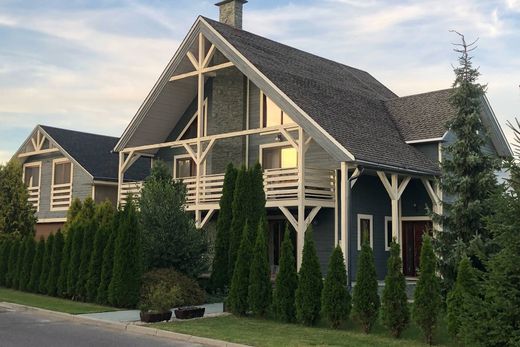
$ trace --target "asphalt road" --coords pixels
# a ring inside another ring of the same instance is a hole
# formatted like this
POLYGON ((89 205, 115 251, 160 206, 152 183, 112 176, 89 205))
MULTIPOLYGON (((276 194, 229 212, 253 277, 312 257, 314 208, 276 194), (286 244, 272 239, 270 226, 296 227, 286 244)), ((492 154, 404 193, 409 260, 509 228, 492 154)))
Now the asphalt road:
POLYGON ((162 338, 136 335, 127 332, 117 331, 89 325, 83 325, 79 323, 67 321, 32 311, 17 311, 0 308, 0 347, 69 347, 93 347, 123 346, 136 347, 161 347, 165 346, 190 347, 199 345, 162 338))

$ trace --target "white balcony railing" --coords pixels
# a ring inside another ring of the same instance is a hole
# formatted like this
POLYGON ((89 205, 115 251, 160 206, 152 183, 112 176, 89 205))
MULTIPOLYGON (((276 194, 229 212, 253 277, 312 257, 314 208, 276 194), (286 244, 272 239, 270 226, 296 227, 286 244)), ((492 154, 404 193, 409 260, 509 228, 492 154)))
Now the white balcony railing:
POLYGON ((39 208, 40 194, 40 187, 38 186, 36 187, 28 187, 28 193, 29 195, 28 200, 36 210, 37 212, 39 208))
POLYGON ((143 182, 125 182, 121 184, 121 186, 119 198, 120 205, 123 207, 126 203, 127 200, 130 195, 134 198, 138 198, 140 195, 143 184, 143 182))
POLYGON ((66 184, 56 184, 51 187, 51 210, 67 210, 71 204, 72 196, 72 186, 71 182, 66 184))

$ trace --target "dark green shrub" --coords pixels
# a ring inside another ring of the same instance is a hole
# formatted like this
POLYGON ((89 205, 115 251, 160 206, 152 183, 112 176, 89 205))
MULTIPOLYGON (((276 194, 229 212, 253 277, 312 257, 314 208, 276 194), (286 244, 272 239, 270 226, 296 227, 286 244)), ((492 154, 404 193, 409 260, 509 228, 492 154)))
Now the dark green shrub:
POLYGON ((162 284, 168 287, 178 287, 180 292, 180 299, 179 306, 189 306, 200 305, 205 302, 205 293, 194 279, 190 278, 183 274, 173 269, 156 269, 148 272, 143 275, 141 291, 141 301, 144 300, 148 292, 156 286, 162 284))
POLYGON ((258 224, 262 218, 266 218, 266 210, 265 206, 266 202, 264 187, 263 173, 262 166, 257 162, 254 167, 250 168, 250 181, 251 189, 250 187, 251 197, 250 199, 251 203, 250 213, 247 218, 251 229, 250 231, 251 235, 250 239, 253 244, 256 237, 256 233, 258 230, 258 224))
POLYGON ((70 263, 70 256, 72 245, 72 241, 74 238, 74 228, 68 227, 66 229, 66 233, 64 234, 65 240, 64 249, 63 247, 62 257, 60 265, 60 271, 57 284, 57 295, 61 297, 68 297, 67 284, 68 271, 70 263))
POLYGON ((84 232, 80 255, 79 271, 76 288, 78 299, 85 300, 87 295, 86 292, 87 290, 88 270, 92 253, 95 234, 99 224, 95 218, 95 213, 96 207, 94 201, 90 197, 84 200, 82 209, 78 218, 80 217, 84 232))
POLYGON ((265 217, 262 217, 258 226, 257 236, 253 251, 253 258, 251 264, 249 278, 248 300, 250 308, 255 315, 262 317, 266 316, 269 308, 271 304, 272 296, 271 272, 270 268, 268 250, 268 244, 267 240, 268 234, 267 222, 265 217))
POLYGON ((5 286, 6 284, 8 269, 9 260, 9 256, 10 250, 12 243, 10 239, 4 239, 0 247, 0 286, 5 286))
POLYGON ((383 324, 389 329, 393 337, 400 338, 402 331, 406 328, 409 323, 410 316, 407 299, 406 290, 406 281, 402 271, 403 266, 400 254, 400 246, 396 243, 392 241, 390 255, 387 264, 387 274, 385 278, 385 285, 382 296, 381 315, 383 324))
POLYGON ((117 307, 126 307, 131 308, 136 307, 139 301, 139 296, 142 272, 141 238, 141 234, 137 211, 134 202, 130 199, 126 204, 121 217, 114 250, 114 264, 112 278, 108 290, 108 295, 109 303, 117 307))
POLYGON ((295 296, 296 316, 299 323, 310 326, 314 325, 319 321, 321 308, 321 295, 323 284, 319 261, 316 251, 313 236, 312 226, 309 226, 305 234, 302 262, 298 278, 298 285, 295 296))
POLYGON ((250 235, 248 222, 246 220, 246 224, 243 230, 240 247, 236 261, 235 268, 232 278, 228 300, 229 307, 234 314, 245 315, 248 309, 248 294, 249 278, 251 255, 250 257, 251 248, 250 235))
POLYGON ((41 274, 44 254, 45 252, 45 240, 42 236, 36 245, 36 251, 31 269, 30 280, 28 286, 28 290, 32 292, 38 292, 39 288, 39 281, 41 274))
POLYGON ((413 316, 416 323, 423 332, 426 342, 431 345, 435 328, 437 324, 438 317, 441 306, 440 286, 436 273, 436 259, 432 248, 430 236, 424 234, 420 257, 420 273, 414 295, 413 316))
POLYGON ((49 274, 46 285, 47 289, 47 294, 52 296, 56 296, 58 292, 57 289, 58 282, 58 278, 60 274, 60 268, 62 261, 62 257, 65 240, 62 232, 59 229, 55 235, 52 249, 49 274))
POLYGON ((14 281, 18 256, 21 241, 17 238, 16 238, 11 241, 10 246, 8 261, 8 271, 6 277, 6 286, 12 288, 14 287, 14 281))
POLYGON ((181 302, 181 295, 180 290, 178 286, 170 286, 163 283, 159 283, 149 288, 145 294, 141 296, 139 308, 142 312, 146 312, 161 313, 170 311, 170 309, 179 307, 181 302))
POLYGON ((45 248, 42 265, 42 269, 38 283, 38 292, 43 294, 47 294, 47 283, 49 276, 51 264, 52 254, 52 250, 54 246, 54 242, 55 238, 54 234, 50 234, 46 240, 45 244, 45 248))
POLYGON ((97 293, 96 302, 103 304, 108 304, 108 288, 112 278, 113 262, 114 264, 113 257, 114 251, 115 241, 117 237, 119 221, 122 215, 122 211, 117 211, 114 216, 111 229, 109 233, 106 245, 103 251, 103 259, 101 269, 101 273, 100 282, 97 293))
POLYGON ((29 284, 31 276, 31 271, 35 253, 36 248, 36 244, 33 237, 30 236, 25 239, 25 246, 24 259, 22 265, 19 283, 20 290, 25 291, 29 291, 29 284))
POLYGON ((85 224, 81 220, 81 212, 76 218, 70 225, 69 230, 73 229, 72 238, 73 236, 70 252, 69 263, 67 275, 67 294, 71 297, 75 298, 78 294, 77 288, 79 275, 79 270, 81 259, 81 254, 82 246, 84 238, 85 230, 85 224))
POLYGON ((12 280, 12 285, 14 289, 19 289, 20 287, 20 280, 22 269, 24 264, 24 260, 26 245, 26 241, 25 243, 26 238, 20 240, 20 245, 18 249, 18 253, 16 259, 16 265, 12 280))
POLYGON ((228 262, 229 258, 230 234, 231 222, 233 214, 232 209, 232 205, 236 180, 237 176, 237 171, 231 162, 227 167, 223 185, 222 196, 219 203, 220 207, 218 215, 216 230, 215 253, 212 264, 211 283, 211 287, 213 291, 221 291, 228 287, 230 280, 228 272, 229 268, 228 262))
POLYGON ((465 297, 474 291, 476 286, 476 280, 473 268, 468 257, 461 258, 458 268, 457 277, 454 288, 448 295, 447 300, 447 325, 449 333, 454 337, 459 337, 459 334, 465 312, 465 297))
POLYGON ((334 250, 330 258, 329 262, 327 275, 325 279, 322 294, 322 314, 332 328, 336 329, 344 322, 348 319, 351 308, 351 299, 350 294, 347 288, 347 276, 343 254, 340 246, 338 245, 334 250))
POLYGON ((295 310, 295 294, 298 283, 298 278, 296 270, 296 263, 294 257, 294 250, 291 239, 289 228, 287 225, 281 251, 281 255, 279 271, 276 278, 274 291, 273 294, 273 312, 276 319, 285 322, 294 322, 296 313, 295 310))
POLYGON ((371 330, 378 317, 380 304, 378 293, 378 287, 374 256, 371 248, 368 243, 364 243, 358 258, 358 267, 356 279, 356 283, 353 290, 353 296, 352 300, 353 304, 353 311, 354 317, 361 325, 364 332, 368 334, 371 330))

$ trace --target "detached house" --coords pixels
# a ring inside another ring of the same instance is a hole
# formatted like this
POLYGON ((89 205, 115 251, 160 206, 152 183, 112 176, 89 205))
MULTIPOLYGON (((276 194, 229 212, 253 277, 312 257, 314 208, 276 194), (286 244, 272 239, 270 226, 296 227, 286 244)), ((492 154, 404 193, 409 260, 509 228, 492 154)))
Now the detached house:
MULTIPOLYGON (((444 147, 453 140, 452 134, 445 130, 445 123, 456 114, 449 102, 450 89, 400 98, 367 72, 313 55, 242 30, 242 8, 245 0, 220 1, 220 22, 203 17, 198 17, 174 56, 114 148, 119 153, 118 196, 121 202, 127 194, 139 191, 140 182, 130 182, 129 171, 138 157, 149 156, 167 162, 174 176, 187 184, 187 210, 192 212, 198 228, 214 229, 218 213, 225 168, 228 163, 252 166, 258 161, 263 165, 270 234, 270 259, 273 271, 277 270, 282 236, 286 222, 292 226, 298 267, 301 263, 305 229, 312 223, 323 272, 333 248, 339 243, 344 251, 350 279, 355 277, 357 254, 363 242, 368 242, 374 248, 378 277, 384 279, 390 241, 394 238, 402 245, 405 276, 416 277, 422 234, 433 228, 426 209, 441 212, 442 191, 435 184, 444 147)), ((482 119, 491 135, 485 149, 496 156, 511 156, 509 146, 487 100, 482 99, 482 119)))
MULTIPOLYGON (((36 227, 36 237, 45 236, 60 229, 66 220, 67 211, 73 199, 78 198, 82 200, 90 196, 97 202, 108 200, 117 203, 117 191, 118 155, 111 152, 118 138, 38 125, 14 155, 23 163, 23 180, 29 189, 29 200, 34 206, 38 220, 36 227)), ((149 171, 150 163, 143 158, 127 173, 129 178, 143 180, 149 171)))

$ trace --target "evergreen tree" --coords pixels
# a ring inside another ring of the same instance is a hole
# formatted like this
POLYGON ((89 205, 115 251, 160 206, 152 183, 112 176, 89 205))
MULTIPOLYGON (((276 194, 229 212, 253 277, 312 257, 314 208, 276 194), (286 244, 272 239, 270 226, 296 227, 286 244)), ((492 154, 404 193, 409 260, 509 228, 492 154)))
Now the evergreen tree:
POLYGON ((65 238, 65 242, 62 254, 62 257, 60 267, 60 271, 57 284, 57 295, 61 297, 68 297, 67 284, 68 271, 70 263, 70 256, 72 247, 72 243, 74 236, 75 229, 69 225, 66 229, 65 238))
POLYGON ((25 252, 26 248, 26 241, 25 243, 26 238, 24 238, 20 240, 20 245, 18 251, 18 253, 16 259, 16 264, 15 271, 13 276, 12 283, 14 289, 19 289, 20 287, 20 281, 22 269, 23 269, 25 252))
POLYGON ((251 202, 250 213, 248 219, 251 230, 249 231, 252 233, 250 239, 253 243, 256 238, 256 233, 258 229, 258 224, 262 218, 266 218, 266 207, 265 209, 266 199, 264 190, 263 171, 261 165, 257 162, 255 166, 249 170, 250 172, 250 182, 251 202))
POLYGON ((87 300, 93 303, 96 299, 101 280, 101 275, 103 260, 103 253, 110 233, 112 229, 114 216, 114 208, 110 202, 107 201, 98 205, 96 209, 96 215, 94 219, 98 221, 99 225, 95 234, 93 248, 89 263, 87 284, 86 287, 87 300))
POLYGON ((81 253, 82 247, 85 231, 85 223, 82 223, 81 216, 80 218, 81 212, 76 219, 68 229, 74 229, 70 252, 69 263, 67 275, 67 291, 68 295, 74 298, 78 295, 77 285, 78 283, 80 262, 81 260, 81 253))
POLYGON ((296 264, 294 256, 294 250, 291 239, 289 228, 287 224, 284 238, 281 249, 280 262, 279 271, 276 278, 274 291, 273 294, 273 312, 276 319, 285 322, 292 322, 296 319, 295 302, 295 294, 298 284, 298 278, 296 270, 296 264))
POLYGON ((485 94, 485 87, 477 82, 480 74, 477 68, 473 68, 472 59, 468 52, 473 49, 471 44, 467 45, 463 35, 458 34, 462 37, 462 44, 455 51, 460 53, 459 64, 454 70, 456 76, 453 86, 453 94, 450 101, 456 111, 456 116, 446 125, 457 139, 444 149, 446 153, 443 157, 441 186, 445 196, 455 198, 443 200, 443 216, 434 216, 443 226, 443 230, 437 233, 434 244, 438 260, 439 269, 443 279, 443 288, 446 293, 451 289, 456 278, 456 270, 461 258, 465 254, 470 255, 474 263, 480 263, 474 253, 480 253, 478 244, 485 244, 490 235, 485 227, 484 218, 492 213, 490 198, 495 191, 497 186, 495 172, 498 168, 496 160, 483 152, 487 137, 486 129, 480 117, 482 100, 485 94), (476 248, 478 251, 469 251, 476 248))
POLYGON ((21 179, 23 172, 22 166, 18 160, 14 159, 9 161, 6 165, 0 165, 0 233, 11 234, 15 234, 25 236, 34 236, 34 229, 37 219, 35 215, 35 209, 28 200, 28 191, 26 186, 21 179))
POLYGON ((66 228, 74 221, 81 211, 83 205, 80 199, 79 198, 75 198, 72 202, 67 212, 67 221, 65 226, 66 228))
POLYGON ((422 331, 428 344, 432 344, 433 336, 436 325, 441 304, 440 288, 439 281, 436 275, 436 261, 432 246, 430 237, 424 234, 420 257, 420 268, 419 279, 417 283, 414 295, 413 316, 416 323, 422 331))
POLYGON ((230 240, 230 232, 232 216, 233 216, 232 207, 235 185, 236 183, 237 171, 231 162, 227 167, 222 190, 222 196, 219 203, 220 207, 218 215, 216 230, 215 253, 213 260, 211 278, 211 286, 214 291, 223 290, 229 285, 230 280, 228 272, 230 268, 228 264, 230 240))
POLYGON ((251 257, 250 256, 251 249, 249 225, 247 221, 242 233, 242 237, 240 246, 231 283, 229 296, 228 298, 228 302, 232 312, 239 315, 245 315, 248 309, 248 290, 250 266, 251 257))
POLYGON ((131 308, 136 307, 139 300, 140 284, 142 271, 141 244, 141 237, 138 216, 134 202, 130 199, 125 206, 119 225, 118 235, 115 243, 113 271, 111 280, 108 291, 108 298, 110 303, 117 307, 127 307, 131 308))
POLYGON ((0 250, 0 286, 6 286, 7 276, 8 272, 9 256, 10 250, 12 243, 10 239, 4 239, 1 245, 0 250))
POLYGON ((95 218, 95 213, 96 207, 94 201, 90 197, 84 200, 82 209, 78 218, 80 217, 84 232, 80 255, 78 281, 76 287, 78 297, 85 301, 87 294, 88 269, 92 253, 94 238, 98 225, 97 221, 95 218))
POLYGON ((317 257, 313 236, 312 226, 309 226, 305 234, 302 263, 298 277, 298 285, 295 296, 296 316, 298 321, 305 325, 311 326, 316 324, 319 320, 321 308, 321 294, 323 285, 318 256, 317 257))
POLYGON ((234 196, 232 206, 232 217, 230 235, 229 255, 228 262, 229 267, 228 276, 232 279, 237 256, 241 241, 242 234, 245 224, 246 218, 250 215, 251 205, 251 197, 250 176, 246 168, 242 167, 238 172, 234 192, 234 196))
POLYGON ((51 264, 52 254, 52 249, 53 251, 55 237, 54 234, 50 234, 47 239, 45 243, 45 248, 42 265, 42 269, 38 283, 38 292, 43 294, 47 294, 47 283, 49 276, 51 264))
POLYGON ((396 243, 392 241, 390 252, 390 256, 387 263, 387 274, 385 278, 385 284, 382 295, 381 316, 383 324, 388 328, 394 337, 399 338, 402 332, 409 324, 410 316, 407 299, 406 288, 406 281, 402 271, 403 266, 400 254, 400 246, 396 243))
POLYGON ((35 253, 36 248, 36 244, 33 237, 27 237, 25 241, 25 247, 24 258, 21 269, 20 279, 19 286, 20 290, 25 291, 29 291, 29 284, 31 276, 31 271, 35 253))
POLYGON ((38 292, 39 288, 39 282, 41 274, 43 261, 45 250, 45 238, 41 237, 36 246, 36 252, 33 261, 31 269, 30 280, 28 286, 28 290, 32 292, 38 292))
POLYGON ((372 249, 368 243, 364 243, 358 257, 358 266, 356 278, 356 283, 353 290, 353 296, 352 300, 353 304, 353 313, 355 318, 361 325, 364 332, 369 333, 378 318, 380 303, 378 292, 377 276, 375 266, 375 262, 372 249))
POLYGON ((55 297, 58 293, 58 281, 60 274, 60 268, 62 261, 63 250, 65 241, 63 234, 59 229, 55 235, 51 255, 50 266, 48 278, 46 284, 47 294, 55 297))
POLYGON ((119 227, 119 221, 122 215, 122 211, 117 211, 114 216, 111 229, 109 233, 106 245, 103 251, 103 260, 101 268, 101 273, 100 282, 97 293, 96 302, 103 304, 108 304, 108 288, 112 278, 112 274, 114 261, 114 254, 115 240, 117 239, 117 235, 119 227))
POLYGON ((258 226, 257 236, 253 251, 253 258, 251 264, 249 278, 248 300, 250 309, 252 310, 254 314, 261 317, 265 317, 271 304, 272 296, 271 274, 269 262, 268 247, 267 239, 268 231, 266 218, 262 217, 258 226))
POLYGON ((6 277, 6 286, 12 288, 14 287, 14 281, 16 269, 18 254, 20 246, 20 239, 16 238, 10 242, 10 247, 8 261, 8 271, 6 277))
POLYGON ((447 324, 449 333, 454 337, 458 337, 460 330, 464 313, 464 297, 473 291, 476 285, 475 281, 475 277, 469 258, 464 257, 460 262, 457 272, 457 279, 453 290, 448 294, 447 301, 447 324))
POLYGON ((322 314, 332 328, 337 329, 342 323, 348 319, 351 308, 351 299, 350 294, 347 288, 347 277, 343 253, 339 244, 334 250, 330 258, 329 262, 327 275, 325 279, 322 294, 322 314))

